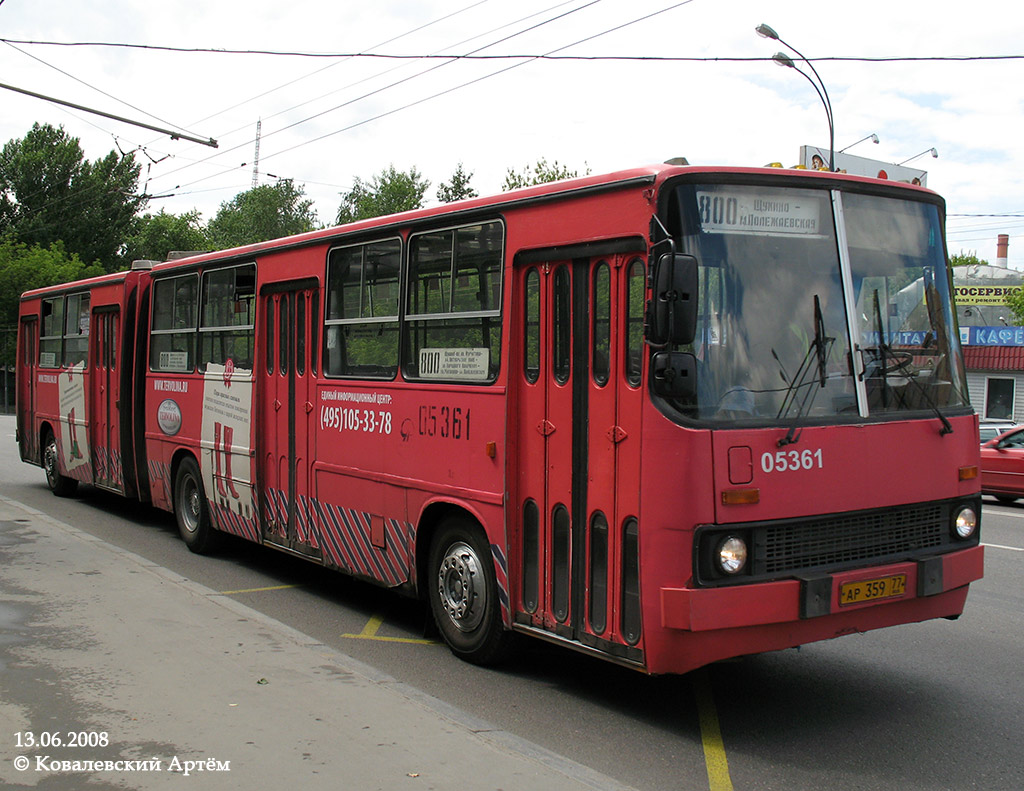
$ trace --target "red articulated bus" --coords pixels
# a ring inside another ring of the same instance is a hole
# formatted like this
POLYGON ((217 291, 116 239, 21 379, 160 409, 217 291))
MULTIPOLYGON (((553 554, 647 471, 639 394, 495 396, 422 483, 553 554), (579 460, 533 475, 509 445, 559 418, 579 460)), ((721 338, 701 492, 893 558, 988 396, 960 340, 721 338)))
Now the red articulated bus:
POLYGON ((922 188, 830 173, 757 169, 660 166, 565 181, 165 263, 140 262, 129 272, 29 292, 22 296, 18 369, 18 439, 23 460, 42 466, 53 492, 67 496, 81 481, 173 512, 187 546, 204 553, 226 532, 428 600, 441 633, 457 656, 483 664, 498 658, 513 632, 526 633, 651 673, 682 673, 714 661, 898 624, 961 615, 970 583, 981 577, 978 423, 968 400, 944 238, 944 202, 922 188))

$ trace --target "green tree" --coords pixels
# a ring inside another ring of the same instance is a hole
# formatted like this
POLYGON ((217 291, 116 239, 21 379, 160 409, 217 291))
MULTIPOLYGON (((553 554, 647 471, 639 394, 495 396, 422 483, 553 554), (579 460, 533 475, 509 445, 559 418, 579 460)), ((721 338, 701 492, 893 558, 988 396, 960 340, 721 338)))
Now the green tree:
POLYGON ((978 258, 974 252, 968 253, 962 252, 950 256, 950 263, 952 267, 975 265, 980 265, 987 266, 988 262, 978 258))
MULTIPOLYGON (((55 242, 47 248, 26 245, 15 240, 11 234, 0 238, 0 325, 11 336, 18 323, 20 295, 25 291, 103 274, 105 270, 97 264, 87 265, 77 255, 68 253, 61 242, 55 242)), ((14 364, 14 343, 9 342, 2 345, 2 363, 8 365, 14 364)))
POLYGON ((179 215, 169 213, 162 209, 156 214, 146 214, 135 219, 132 230, 125 247, 124 259, 129 262, 140 259, 164 261, 170 251, 198 251, 211 249, 211 244, 205 226, 202 224, 199 211, 194 209, 179 215))
POLYGON ((357 177, 351 190, 342 194, 342 201, 337 216, 338 225, 370 218, 421 208, 424 196, 430 184, 414 166, 408 172, 398 171, 393 164, 366 182, 357 177))
MULTIPOLYGON (((541 158, 532 166, 526 166, 519 173, 509 167, 502 189, 506 191, 566 179, 575 178, 580 174, 575 170, 570 170, 567 166, 560 164, 557 160, 549 164, 545 158, 541 158)), ((586 167, 585 175, 591 174, 590 168, 586 167)))
POLYGON ((123 262, 119 255, 134 216, 146 204, 146 198, 137 194, 140 167, 131 156, 123 156, 114 151, 92 162, 86 161, 77 138, 70 137, 62 128, 37 123, 23 139, 9 141, 0 152, 0 232, 13 233, 17 240, 31 246, 47 248, 57 241, 63 241, 65 249, 87 262, 100 262, 109 272, 118 269, 123 262))
POLYGON ((295 185, 291 179, 282 179, 273 184, 261 185, 237 195, 231 201, 222 203, 218 213, 207 225, 210 246, 218 250, 260 242, 314 230, 318 227, 318 221, 311 200, 305 198, 304 187, 295 185))
POLYGON ((465 172, 462 162, 460 162, 455 172, 449 181, 439 185, 436 194, 439 201, 447 203, 479 197, 479 193, 469 184, 474 174, 465 172))
POLYGON ((1006 295, 1006 303, 1013 315, 1015 325, 1020 326, 1024 325, 1024 288, 1020 288, 1006 295))

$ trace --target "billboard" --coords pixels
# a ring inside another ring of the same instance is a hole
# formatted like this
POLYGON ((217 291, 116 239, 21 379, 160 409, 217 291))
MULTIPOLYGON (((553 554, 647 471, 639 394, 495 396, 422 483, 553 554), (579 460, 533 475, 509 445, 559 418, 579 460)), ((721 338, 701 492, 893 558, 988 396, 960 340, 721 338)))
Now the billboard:
POLYGON ((1007 305, 1007 297, 1021 289, 1022 285, 954 285, 954 298, 957 305, 978 305, 1001 306, 1007 305))
MULTIPOLYGON (((920 169, 842 153, 836 153, 834 158, 835 170, 853 175, 897 181, 927 186, 927 171, 920 169)), ((800 148, 800 164, 808 169, 828 168, 829 148, 805 145, 800 148)))

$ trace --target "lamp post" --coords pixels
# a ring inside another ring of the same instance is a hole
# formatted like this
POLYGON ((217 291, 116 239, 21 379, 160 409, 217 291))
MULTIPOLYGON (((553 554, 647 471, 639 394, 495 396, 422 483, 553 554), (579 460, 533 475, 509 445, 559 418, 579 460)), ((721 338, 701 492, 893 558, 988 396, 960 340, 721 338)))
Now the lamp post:
POLYGON ((895 164, 899 166, 925 155, 930 154, 934 158, 938 158, 938 152, 936 148, 932 147, 903 161, 895 164))
POLYGON ((812 85, 823 103, 826 111, 829 129, 829 171, 834 172, 835 168, 834 163, 835 154, 834 143, 834 122, 831 104, 823 82, 813 65, 805 56, 785 41, 769 26, 763 23, 754 28, 758 35, 762 37, 777 41, 798 56, 810 69, 817 81, 798 67, 789 56, 781 52, 775 54, 772 59, 778 64, 795 70, 806 78, 812 85))
POLYGON ((839 150, 837 153, 842 153, 855 146, 870 139, 874 144, 879 144, 879 136, 875 133, 873 133, 839 150))

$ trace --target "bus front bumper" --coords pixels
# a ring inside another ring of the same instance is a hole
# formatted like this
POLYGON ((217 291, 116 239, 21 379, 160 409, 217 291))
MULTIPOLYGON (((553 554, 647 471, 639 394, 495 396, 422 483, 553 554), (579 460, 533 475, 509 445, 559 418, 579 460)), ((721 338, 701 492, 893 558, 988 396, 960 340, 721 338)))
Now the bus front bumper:
POLYGON ((963 587, 983 576, 984 547, 978 546, 947 554, 881 566, 772 582, 714 588, 661 588, 661 621, 664 628, 695 632, 784 623, 844 613, 918 599, 925 599, 963 587))

